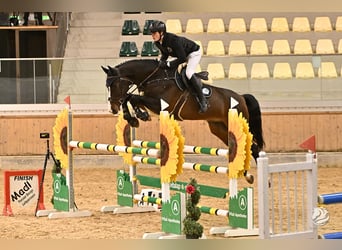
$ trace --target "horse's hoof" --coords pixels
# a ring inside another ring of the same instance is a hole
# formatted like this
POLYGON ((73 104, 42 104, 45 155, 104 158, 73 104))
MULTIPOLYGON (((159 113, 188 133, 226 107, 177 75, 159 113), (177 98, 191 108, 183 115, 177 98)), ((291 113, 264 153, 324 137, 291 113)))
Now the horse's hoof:
POLYGON ((139 123, 138 119, 137 119, 134 117, 133 117, 129 119, 128 122, 131 127, 137 127, 135 128, 139 127, 139 123))
POLYGON ((247 174, 245 177, 246 181, 250 184, 253 184, 254 182, 254 176, 250 174, 247 174))

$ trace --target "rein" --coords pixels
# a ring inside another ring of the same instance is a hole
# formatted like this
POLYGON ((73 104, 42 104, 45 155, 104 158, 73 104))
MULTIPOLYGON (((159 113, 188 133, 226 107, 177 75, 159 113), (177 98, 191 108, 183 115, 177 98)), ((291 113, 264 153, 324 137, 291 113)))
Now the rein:
MULTIPOLYGON (((151 78, 157 71, 160 67, 159 66, 155 68, 153 72, 150 73, 152 74, 150 74, 142 81, 138 84, 136 86, 131 92, 131 93, 135 91, 135 90, 140 88, 143 84, 147 82, 147 80, 151 78)), ((129 92, 128 94, 130 94, 129 92)))
MULTIPOLYGON (((121 76, 111 76, 107 78, 113 78, 112 83, 117 77, 121 82, 122 80, 127 81, 134 85, 136 85, 136 87, 131 89, 132 88, 128 89, 131 91, 129 93, 125 92, 126 96, 122 101, 120 97, 120 99, 119 101, 121 104, 127 102, 130 97, 131 97, 131 93, 132 93, 137 89, 138 89, 145 83, 157 72, 160 67, 159 64, 145 79, 138 84, 136 84, 132 81, 128 79, 120 77, 121 76)), ((109 95, 108 100, 112 100, 111 95, 110 97, 109 95)), ((107 84, 107 86, 111 87, 111 84, 107 84)), ((122 95, 120 96, 123 96, 123 92, 122 95)))
POLYGON ((138 84, 136 84, 136 87, 132 89, 130 89, 130 93, 126 93, 126 97, 124 98, 123 103, 127 102, 131 96, 131 92, 132 94, 135 90, 140 88, 143 84, 147 82, 147 80, 151 78, 157 71, 160 67, 159 66, 157 67, 142 81, 138 84))

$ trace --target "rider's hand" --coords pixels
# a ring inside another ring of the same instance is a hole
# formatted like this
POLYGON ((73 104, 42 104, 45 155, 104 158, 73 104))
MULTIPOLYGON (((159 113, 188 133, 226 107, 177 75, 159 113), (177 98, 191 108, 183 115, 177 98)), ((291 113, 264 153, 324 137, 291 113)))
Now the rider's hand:
POLYGON ((167 61, 165 60, 160 60, 159 62, 159 66, 161 69, 165 69, 168 68, 167 61))

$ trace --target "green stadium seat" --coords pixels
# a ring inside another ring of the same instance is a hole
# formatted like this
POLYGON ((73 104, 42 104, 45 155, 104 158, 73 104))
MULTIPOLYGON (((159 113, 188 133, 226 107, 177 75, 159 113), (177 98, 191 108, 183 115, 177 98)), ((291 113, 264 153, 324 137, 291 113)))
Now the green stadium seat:
POLYGON ((144 41, 141 53, 141 56, 158 56, 159 54, 159 50, 152 41, 144 41))
POLYGON ((149 20, 145 20, 145 23, 143 29, 143 35, 151 35, 151 31, 150 33, 149 28, 150 24, 155 20, 153 20, 147 19, 149 20))
POLYGON ((136 43, 133 41, 125 41, 123 42, 122 42, 120 50, 120 57, 133 57, 138 55, 138 51, 136 43))
POLYGON ((137 20, 125 20, 123 26, 122 25, 122 30, 121 34, 124 35, 138 35, 140 31, 139 24, 137 20))

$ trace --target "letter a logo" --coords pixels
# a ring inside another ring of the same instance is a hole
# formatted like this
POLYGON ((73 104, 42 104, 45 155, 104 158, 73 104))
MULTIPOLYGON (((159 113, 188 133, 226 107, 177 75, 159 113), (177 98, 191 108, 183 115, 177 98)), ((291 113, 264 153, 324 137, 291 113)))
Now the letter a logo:
POLYGON ((242 195, 239 197, 239 206, 241 210, 245 210, 247 206, 247 200, 246 196, 242 195))
POLYGON ((172 213, 175 215, 178 215, 180 213, 179 208, 180 207, 179 204, 178 200, 173 200, 171 204, 172 213))
POLYGON ((124 181, 123 177, 120 176, 117 181, 117 183, 118 189, 122 190, 124 187, 124 181))

